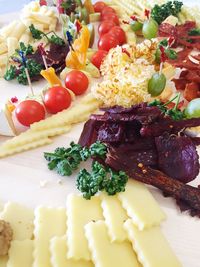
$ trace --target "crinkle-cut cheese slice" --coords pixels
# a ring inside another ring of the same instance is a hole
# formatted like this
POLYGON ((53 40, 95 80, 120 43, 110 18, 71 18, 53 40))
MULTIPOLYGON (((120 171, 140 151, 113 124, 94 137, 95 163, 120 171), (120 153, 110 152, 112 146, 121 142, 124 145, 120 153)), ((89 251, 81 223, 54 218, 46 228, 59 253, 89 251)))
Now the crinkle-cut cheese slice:
POLYGON ((118 196, 119 200, 121 201, 122 205, 127 212, 128 216, 132 219, 134 223, 140 230, 157 225, 159 225, 166 217, 166 216, 154 198, 145 185, 139 182, 129 179, 128 183, 127 184, 125 192, 119 193, 118 196))
POLYGON ((15 203, 7 202, 9 203, 5 204, 4 209, 1 214, 0 218, 10 223, 11 226, 13 231, 13 240, 19 240, 19 241, 27 239, 31 239, 33 236, 33 226, 34 214, 33 210, 25 206, 15 203))
POLYGON ((8 256, 0 256, 0 267, 7 267, 8 256))
POLYGON ((68 196, 67 201, 67 239, 68 253, 68 257, 76 260, 83 259, 89 261, 91 258, 86 237, 85 238, 84 226, 91 221, 102 220, 103 216, 100 199, 98 196, 92 197, 89 201, 85 199, 80 195, 75 195, 73 194, 68 196))
POLYGON ((111 243, 108 235, 107 228, 105 222, 101 221, 93 222, 88 223, 85 227, 85 231, 89 246, 92 256, 93 261, 96 267, 112 267, 110 266, 119 267, 139 267, 139 264, 137 260, 136 255, 132 248, 130 241, 120 242, 113 242, 111 243))
POLYGON ((47 145, 52 143, 52 140, 48 138, 42 138, 42 139, 35 141, 31 143, 25 144, 21 146, 10 148, 6 148, 2 146, 0 148, 0 158, 7 157, 5 156, 10 156, 18 153, 26 151, 42 146, 47 145))
POLYGON ((157 226, 141 231, 136 228, 133 223, 130 219, 125 222, 124 226, 127 231, 130 241, 132 242, 133 248, 136 252, 139 260, 144 267, 181 267, 181 264, 172 250, 164 236, 159 226, 157 226))
MULTIPOLYGON (((91 101, 87 103, 81 101, 70 108, 61 112, 58 113, 46 119, 31 125, 31 129, 35 131, 47 129, 56 127, 60 127, 66 125, 73 124, 85 121, 89 116, 91 112, 93 112, 99 107, 101 102, 100 102, 94 98, 93 101, 91 101)), ((85 99, 82 100, 85 101, 85 99)))
POLYGON ((94 267, 93 263, 91 261, 79 260, 68 259, 67 256, 67 251, 66 236, 62 236, 64 237, 55 237, 51 240, 50 244, 51 258, 51 263, 53 267, 94 267))
POLYGON ((35 238, 34 243, 34 260, 33 267, 51 267, 50 257, 51 258, 49 247, 50 245, 50 240, 55 236, 63 236, 66 232, 66 209, 64 208, 56 208, 40 207, 35 210, 35 219, 34 224, 35 228, 34 233, 35 238))
POLYGON ((102 193, 100 196, 102 200, 101 205, 103 210, 103 214, 105 219, 105 222, 107 226, 110 239, 112 242, 115 241, 122 242, 126 240, 127 240, 127 234, 125 230, 123 225, 124 223, 128 218, 128 216, 126 212, 123 208, 117 196, 109 196, 106 194, 102 193))
POLYGON ((5 142, 4 142, 2 146, 6 148, 15 148, 21 146, 49 137, 51 137, 63 134, 68 132, 71 130, 71 126, 70 125, 66 125, 68 126, 44 130, 42 131, 37 131, 37 132, 30 130, 30 129, 11 139, 5 142))
POLYGON ((15 240, 11 242, 11 246, 9 250, 9 259, 7 265, 7 267, 31 267, 33 262, 33 240, 30 240, 18 241, 15 240))

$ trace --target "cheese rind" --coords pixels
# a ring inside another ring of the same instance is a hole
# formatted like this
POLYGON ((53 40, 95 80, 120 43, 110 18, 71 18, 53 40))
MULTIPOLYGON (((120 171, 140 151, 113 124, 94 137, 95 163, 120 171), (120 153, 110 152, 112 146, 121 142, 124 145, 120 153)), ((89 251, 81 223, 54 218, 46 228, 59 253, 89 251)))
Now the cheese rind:
POLYGON ((135 227, 133 223, 130 219, 125 222, 124 226, 127 231, 130 241, 132 242, 133 248, 136 252, 139 260, 144 267, 162 267, 180 267, 182 266, 163 235, 159 226, 157 226, 141 231, 139 231, 137 227, 135 227))
POLYGON ((55 267, 92 267, 94 266, 92 262, 90 261, 81 260, 77 260, 67 259, 67 251, 66 236, 62 236, 64 237, 54 237, 50 242, 51 260, 52 266, 55 267))
POLYGON ((11 246, 9 252, 9 259, 7 265, 7 267, 27 267, 32 266, 33 260, 33 240, 16 241, 16 240, 11 242, 11 246))
POLYGON ((128 183, 127 184, 125 192, 120 193, 119 192, 118 197, 121 202, 123 207, 127 212, 128 216, 132 219, 135 225, 141 230, 151 227, 155 225, 159 225, 166 217, 166 216, 145 185, 141 183, 134 180, 129 179, 128 183))
POLYGON ((91 198, 91 200, 85 200, 82 196, 78 195, 72 195, 74 194, 68 196, 67 201, 67 239, 68 253, 68 257, 76 260, 83 259, 89 261, 91 258, 90 251, 89 253, 87 238, 86 240, 84 229, 85 224, 89 223, 89 222, 103 219, 103 215, 101 207, 100 198, 96 196, 91 198))
POLYGON ((66 230, 66 210, 63 208, 56 208, 40 207, 35 210, 35 219, 34 223, 35 227, 34 233, 35 237, 34 244, 34 261, 33 266, 36 267, 51 267, 50 257, 51 258, 49 247, 50 243, 50 241, 54 236, 62 236, 65 234, 66 230))
POLYGON ((10 203, 10 202, 6 204, 5 205, 4 209, 2 212, 0 216, 1 219, 6 221, 9 222, 13 231, 13 240, 22 240, 31 239, 33 235, 33 226, 34 214, 33 210, 19 204, 15 203, 10 203))
POLYGON ((103 214, 105 219, 106 227, 107 225, 109 235, 112 242, 115 241, 122 242, 126 240, 127 240, 127 234, 125 230, 123 225, 124 223, 128 218, 128 216, 126 212, 121 205, 121 204, 117 196, 109 196, 106 194, 102 193, 100 196, 102 200, 101 205, 103 210, 103 214))
POLYGON ((127 241, 123 242, 112 242, 111 244, 108 234, 106 224, 102 220, 97 222, 92 222, 88 223, 85 227, 85 232, 94 263, 96 267, 109 267, 113 266, 118 267, 139 267, 139 264, 137 260, 136 255, 132 248, 131 243, 127 241))

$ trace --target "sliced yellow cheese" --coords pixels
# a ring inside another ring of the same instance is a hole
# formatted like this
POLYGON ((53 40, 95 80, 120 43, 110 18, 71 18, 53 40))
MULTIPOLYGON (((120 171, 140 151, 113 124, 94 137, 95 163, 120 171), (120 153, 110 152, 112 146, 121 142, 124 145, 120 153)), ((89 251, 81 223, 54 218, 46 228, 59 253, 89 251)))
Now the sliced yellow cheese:
POLYGON ((51 262, 53 267, 92 267, 94 266, 92 262, 90 261, 80 260, 76 260, 68 259, 66 255, 67 255, 67 251, 66 236, 62 237, 55 237, 51 240, 50 244, 51 258, 51 262))
POLYGON ((22 34, 25 32, 26 28, 26 26, 20 21, 18 21, 16 25, 12 30, 9 35, 9 37, 14 37, 18 40, 20 39, 22 34))
POLYGON ((180 267, 182 266, 164 236, 159 226, 157 226, 141 231, 139 231, 137 227, 135 227, 133 223, 130 219, 125 222, 124 226, 127 231, 129 238, 132 243, 133 247, 137 254, 139 260, 144 267, 180 267))
POLYGON ((3 42, 1 43, 0 44, 0 55, 7 53, 8 49, 6 44, 7 43, 3 42))
POLYGON ((89 246, 95 266, 100 267, 112 267, 110 266, 119 267, 139 267, 139 264, 137 260, 136 255, 132 248, 131 243, 127 241, 123 242, 112 242, 111 244, 108 234, 106 224, 102 220, 97 222, 91 222, 85 226, 85 231, 89 246))
POLYGON ((34 223, 35 227, 34 233, 35 237, 34 244, 34 260, 33 267, 51 267, 50 257, 51 258, 49 247, 50 243, 50 241, 54 236, 62 236, 65 234, 66 230, 66 210, 63 208, 56 208, 40 207, 35 210, 35 219, 34 223))
POLYGON ((129 180, 126 187, 126 191, 118 194, 118 197, 122 204, 122 205, 127 212, 128 216, 132 219, 135 225, 141 230, 145 228, 151 227, 155 225, 159 225, 166 217, 164 213, 149 191, 145 185, 139 182, 129 179, 129 180))
POLYGON ((8 54, 9 57, 13 55, 14 54, 16 49, 17 49, 18 45, 18 39, 15 37, 8 37, 7 40, 8 54))
POLYGON ((125 230, 123 225, 124 223, 128 218, 128 216, 126 212, 123 208, 117 196, 109 196, 106 194, 101 194, 101 200, 102 198, 101 205, 103 210, 103 214, 105 219, 105 222, 107 226, 110 239, 112 242, 115 241, 121 242, 127 239, 127 234, 125 230))
POLYGON ((87 238, 86 240, 84 229, 85 224, 89 223, 89 222, 103 219, 102 209, 101 207, 100 198, 96 196, 91 198, 91 200, 86 200, 81 196, 72 194, 68 196, 67 201, 67 235, 68 257, 78 260, 82 259, 90 261, 91 257, 90 252, 89 253, 87 238))
POLYGON ((22 240, 31 239, 33 236, 33 226, 34 214, 33 210, 19 204, 15 203, 10 203, 10 202, 5 205, 5 206, 0 216, 0 218, 10 223, 11 226, 13 231, 13 240, 22 240))
POLYGON ((11 242, 11 246, 9 252, 9 259, 7 265, 7 267, 31 267, 33 262, 33 240, 16 241, 16 240, 11 242))
POLYGON ((7 267, 8 256, 0 256, 0 267, 7 267))

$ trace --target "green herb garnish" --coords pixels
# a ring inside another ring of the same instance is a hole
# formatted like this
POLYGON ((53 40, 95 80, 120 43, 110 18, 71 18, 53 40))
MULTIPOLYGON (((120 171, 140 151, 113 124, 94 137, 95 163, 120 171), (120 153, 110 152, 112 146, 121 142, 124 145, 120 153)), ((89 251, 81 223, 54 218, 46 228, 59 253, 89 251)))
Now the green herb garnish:
MULTIPOLYGON (((85 169, 80 170, 77 178, 76 185, 78 190, 83 193, 83 198, 89 199, 93 196, 100 191, 106 191, 109 195, 113 195, 117 193, 125 190, 125 186, 129 177, 122 171, 116 172, 110 168, 104 166, 95 160, 92 164, 91 172, 89 172, 85 169)), ((58 148, 52 153, 44 153, 44 157, 48 162, 48 168, 51 170, 56 170, 59 175, 65 176, 69 176, 76 170, 77 170, 81 162, 87 160, 92 157, 97 157, 100 159, 105 159, 107 152, 107 146, 98 141, 96 143, 92 144, 89 148, 85 147, 81 147, 79 144, 71 143, 69 148, 58 148)))
POLYGON ((185 118, 185 116, 184 111, 182 111, 178 109, 178 105, 180 101, 180 92, 179 94, 174 97, 174 98, 163 104, 160 100, 158 100, 156 99, 147 105, 152 106, 157 106, 164 114, 169 116, 174 120, 181 120, 185 118), (173 102, 176 98, 177 99, 176 103, 174 107, 175 108, 169 109, 167 107, 167 105, 173 102))
POLYGON ((15 79, 17 75, 16 73, 17 69, 16 66, 12 65, 6 70, 5 76, 4 74, 4 79, 8 81, 15 79))
POLYGON ((160 6, 156 4, 151 11, 151 17, 159 24, 161 24, 167 17, 171 15, 176 16, 181 12, 181 10, 183 3, 179 1, 170 1, 162 5, 160 5, 160 6))
POLYGON ((195 28, 191 30, 190 30, 188 34, 188 35, 193 36, 199 36, 200 34, 200 29, 196 28, 195 28))
POLYGON ((21 43, 20 41, 19 46, 21 48, 17 49, 16 50, 17 54, 19 51, 25 52, 24 53, 25 56, 33 54, 34 51, 32 46, 29 44, 26 46, 22 41, 21 43))

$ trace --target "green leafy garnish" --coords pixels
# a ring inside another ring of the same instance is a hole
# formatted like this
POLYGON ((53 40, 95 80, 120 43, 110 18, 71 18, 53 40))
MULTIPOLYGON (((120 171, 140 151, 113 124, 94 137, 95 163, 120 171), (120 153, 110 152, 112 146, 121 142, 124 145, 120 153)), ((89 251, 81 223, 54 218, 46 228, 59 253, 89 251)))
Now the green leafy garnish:
MULTIPOLYGON (((100 191, 106 191, 109 195, 113 195, 117 193, 125 190, 125 186, 129 177, 122 171, 117 172, 108 167, 104 166, 95 160, 92 164, 91 173, 85 169, 80 170, 77 178, 76 185, 78 190, 83 193, 83 198, 89 199, 93 196, 100 191)), ((96 157, 100 159, 105 159, 107 153, 107 149, 106 145, 98 141, 96 143, 92 144, 89 148, 85 147, 81 147, 79 144, 71 143, 69 148, 58 148, 52 153, 44 153, 44 157, 48 162, 48 166, 49 170, 56 170, 59 175, 66 176, 70 176, 73 172, 73 171, 77 170, 81 162, 87 160, 92 157, 96 157)))
POLYGON ((25 56, 33 54, 34 51, 32 46, 29 44, 27 46, 22 42, 20 42, 19 45, 19 49, 16 49, 17 54, 19 51, 25 52, 24 53, 25 56))
POLYGON ((199 36, 200 34, 200 29, 196 28, 195 28, 191 30, 190 30, 188 34, 191 36, 199 36))
MULTIPOLYGON (((27 61, 27 68, 29 72, 30 78, 34 77, 38 75, 40 75, 40 73, 42 69, 42 65, 37 63, 35 60, 29 59, 27 61)), ((18 76, 17 75, 17 80, 20 84, 27 85, 28 83, 27 76, 25 71, 25 67, 23 66, 21 66, 19 70, 20 72, 18 76)))
POLYGON ((177 59, 178 56, 176 51, 172 49, 166 49, 165 52, 168 58, 173 60, 177 59))
POLYGON ((162 5, 160 5, 160 6, 156 4, 151 11, 151 17, 159 24, 161 24, 167 17, 171 15, 176 16, 181 12, 181 10, 183 3, 179 1, 170 1, 162 5))
POLYGON ((83 197, 87 199, 89 199, 93 196, 98 192, 101 191, 105 191, 109 195, 114 195, 117 193, 125 191, 125 186, 128 180, 128 176, 122 171, 117 172, 112 170, 112 169, 104 166, 95 160, 92 165, 92 170, 90 174, 86 169, 81 170, 78 175, 76 185, 78 190, 83 193, 83 197))
POLYGON ((149 106, 157 106, 164 114, 169 116, 174 120, 181 120, 185 118, 185 116, 184 111, 182 111, 178 109, 178 105, 180 101, 180 92, 179 94, 174 97, 174 98, 163 104, 161 101, 156 99, 150 103, 149 102, 149 106), (171 109, 167 108, 167 104, 168 105, 174 101, 176 98, 177 100, 175 106, 171 109))
POLYGON ((169 43, 167 39, 163 39, 158 45, 158 47, 155 54, 155 59, 157 63, 160 63, 160 59, 161 53, 160 48, 162 45, 165 49, 165 53, 168 59, 172 59, 173 60, 177 59, 178 56, 176 51, 172 49, 169 47, 169 43))
POLYGON ((33 24, 32 23, 29 27, 31 33, 33 38, 37 40, 39 40, 43 38, 44 37, 46 38, 49 43, 53 43, 59 45, 64 45, 65 43, 63 39, 59 37, 56 33, 53 32, 54 34, 49 37, 50 36, 48 36, 51 32, 47 33, 47 34, 35 28, 33 24))
POLYGON ((4 74, 4 79, 8 81, 15 79, 17 75, 16 73, 17 69, 16 66, 12 65, 6 70, 5 76, 4 74))

